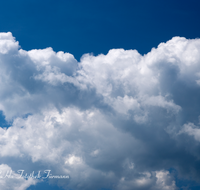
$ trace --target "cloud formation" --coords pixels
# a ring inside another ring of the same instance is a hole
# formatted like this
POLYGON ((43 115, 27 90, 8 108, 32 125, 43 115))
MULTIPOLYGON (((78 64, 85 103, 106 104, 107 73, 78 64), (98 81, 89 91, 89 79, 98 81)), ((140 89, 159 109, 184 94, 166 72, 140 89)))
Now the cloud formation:
POLYGON ((26 190, 29 186, 34 185, 36 184, 36 180, 35 180, 32 178, 27 179, 21 178, 21 173, 16 173, 12 171, 12 168, 5 164, 1 164, 0 167, 1 174, 0 181, 0 186, 2 190, 6 190, 10 189, 17 190, 26 190), (12 176, 14 178, 9 178, 12 176))
MULTIPOLYGON (((71 177, 67 180, 59 180, 55 182, 66 189, 96 189, 101 188, 130 190, 128 189, 142 190, 173 190, 178 189, 173 172, 169 172, 172 167, 178 172, 178 179, 192 179, 199 183, 200 175, 199 149, 200 135, 199 119, 200 113, 199 103, 200 87, 200 39, 189 40, 179 37, 175 37, 153 49, 147 54, 142 56, 135 50, 114 49, 109 51, 107 55, 102 54, 95 56, 88 54, 83 55, 79 63, 72 54, 61 52, 54 52, 52 48, 28 51, 22 50, 11 33, 0 33, 0 108, 3 112, 7 121, 11 122, 11 128, 0 128, 0 160, 2 165, 17 171, 21 165, 28 171, 35 169, 40 170, 50 168, 55 174, 65 174, 71 177)), ((24 189, 35 182, 22 181, 24 189)), ((2 189, 5 184, 1 183, 2 189)))

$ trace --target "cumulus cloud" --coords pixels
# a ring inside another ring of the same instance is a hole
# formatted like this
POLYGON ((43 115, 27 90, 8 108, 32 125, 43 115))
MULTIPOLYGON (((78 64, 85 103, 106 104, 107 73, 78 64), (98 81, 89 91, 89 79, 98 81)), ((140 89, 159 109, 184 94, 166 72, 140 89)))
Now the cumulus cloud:
POLYGON ((168 171, 160 170, 162 171, 156 171, 151 173, 147 172, 139 173, 139 177, 135 179, 130 180, 126 180, 124 177, 120 179, 119 186, 118 184, 117 189, 129 190, 130 189, 141 189, 160 190, 176 190, 177 188, 175 184, 175 182, 171 176, 170 176, 168 171))
MULTIPOLYGON (((199 119, 200 111, 199 105, 200 83, 200 39, 189 40, 179 37, 175 37, 153 49, 147 54, 142 56, 135 50, 114 49, 109 51, 107 55, 102 54, 95 56, 88 54, 83 55, 79 63, 70 53, 54 52, 52 48, 28 51, 21 49, 11 33, 0 33, 0 83, 1 87, 0 96, 0 108, 3 112, 7 121, 12 125, 8 128, 0 128, 0 160, 2 165, 17 170, 19 166, 29 171, 33 170, 50 169, 56 174, 70 175, 68 180, 55 180, 59 185, 65 188, 78 189, 96 189, 100 188, 117 189, 173 190, 178 189, 174 175, 169 168, 174 168, 178 173, 178 178, 185 179, 193 179, 198 182, 200 177, 199 162, 200 155, 198 150, 200 145, 199 119)), ((15 183, 26 184, 20 189, 25 189, 35 182, 23 180, 15 183)), ((3 189, 8 182, 4 180, 0 185, 3 189)))
POLYGON ((2 190, 6 190, 10 189, 17 190, 26 190, 29 186, 34 185, 36 184, 36 180, 32 179, 34 178, 24 179, 25 178, 21 177, 21 173, 20 171, 17 173, 13 172, 11 168, 7 165, 5 164, 1 164, 0 167, 0 186, 2 190))

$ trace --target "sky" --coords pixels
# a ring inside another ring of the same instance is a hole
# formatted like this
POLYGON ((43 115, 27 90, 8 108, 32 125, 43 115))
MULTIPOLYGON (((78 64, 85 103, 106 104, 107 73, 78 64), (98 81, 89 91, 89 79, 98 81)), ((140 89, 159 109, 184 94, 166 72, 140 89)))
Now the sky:
POLYGON ((0 190, 9 190, 108 190, 196 190, 200 188, 200 64, 200 36, 199 13, 200 4, 198 0, 183 1, 133 0, 97 1, 85 0, 45 0, 41 1, 35 0, 9 0, 1 2, 0 11, 0 190))

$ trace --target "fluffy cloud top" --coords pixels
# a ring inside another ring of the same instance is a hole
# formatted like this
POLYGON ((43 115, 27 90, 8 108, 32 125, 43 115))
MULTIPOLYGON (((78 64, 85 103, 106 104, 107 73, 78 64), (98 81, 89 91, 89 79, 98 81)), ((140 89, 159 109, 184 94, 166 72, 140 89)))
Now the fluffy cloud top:
MULTIPOLYGON (((165 43, 161 43, 157 48, 153 48, 148 54, 142 56, 135 50, 114 49, 109 51, 107 55, 94 56, 86 53, 78 63, 72 54, 61 52, 54 52, 52 48, 27 51, 21 49, 11 33, 0 33, 0 108, 12 126, 8 128, 0 128, 0 154, 1 166, 9 167, 16 171, 20 165, 28 171, 50 167, 55 173, 69 175, 70 179, 55 181, 65 189, 96 189, 100 188, 117 189, 173 190, 177 189, 173 173, 169 172, 171 167, 178 171, 178 179, 192 179, 198 182, 200 178, 200 155, 198 150, 200 145, 199 119, 200 111, 199 105, 200 83, 200 39, 189 40, 181 37, 176 37, 165 43)), ((17 182, 22 190, 37 182, 22 180, 17 182)), ((3 189, 8 182, 4 180, 0 185, 3 189)))

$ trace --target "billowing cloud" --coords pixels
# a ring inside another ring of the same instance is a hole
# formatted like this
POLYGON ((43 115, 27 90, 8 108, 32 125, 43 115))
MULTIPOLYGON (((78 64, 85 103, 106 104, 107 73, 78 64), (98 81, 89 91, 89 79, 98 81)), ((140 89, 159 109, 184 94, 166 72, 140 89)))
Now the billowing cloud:
MULTIPOLYGON (((157 48, 153 48, 148 54, 142 56, 135 50, 114 49, 109 51, 107 55, 102 54, 95 56, 88 54, 83 55, 79 63, 72 54, 61 52, 54 52, 52 48, 27 51, 21 49, 11 33, 0 33, 0 83, 1 87, 0 96, 0 108, 3 112, 7 121, 12 125, 8 128, 0 128, 0 158, 1 164, 16 171, 23 168, 28 171, 49 169, 56 174, 69 175, 68 179, 61 179, 54 182, 66 189, 96 189, 101 188, 130 190, 128 189, 142 190, 173 190, 178 189, 172 168, 178 172, 177 178, 184 179, 192 179, 198 182, 200 178, 199 161, 200 154, 198 150, 200 145, 199 119, 200 113, 199 102, 200 86, 200 39, 189 40, 181 37, 176 37, 165 43, 161 43, 157 48)), ((22 180, 17 182, 22 189, 36 183, 34 180, 22 180)), ((4 189, 5 183, 9 183, 6 178, 0 185, 4 189)))

